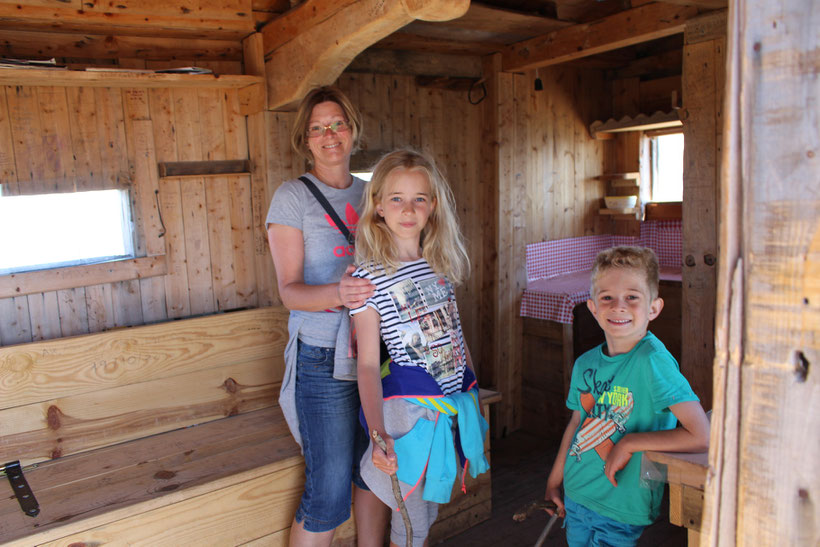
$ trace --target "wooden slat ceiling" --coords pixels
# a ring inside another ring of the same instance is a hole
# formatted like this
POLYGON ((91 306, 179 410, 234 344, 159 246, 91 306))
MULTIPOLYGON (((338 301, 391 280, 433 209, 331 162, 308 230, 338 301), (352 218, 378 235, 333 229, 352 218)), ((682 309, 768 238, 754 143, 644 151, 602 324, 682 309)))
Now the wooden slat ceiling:
MULTIPOLYGON (((292 0, 210 0, 186 1, 184 5, 197 6, 193 11, 180 8, 177 2, 154 0, 121 0, 112 13, 111 4, 97 0, 25 0, 20 3, 0 0, 0 57, 112 59, 137 58, 157 60, 189 59, 242 61, 241 39, 299 4, 292 0)), ((444 22, 415 21, 373 45, 365 53, 390 51, 405 54, 434 54, 475 58, 501 51, 513 44, 650 4, 653 0, 473 0, 467 13, 460 18, 444 22)), ((619 70, 634 64, 646 55, 646 47, 635 46, 573 61, 591 67, 619 70)), ((727 0, 663 0, 662 4, 694 6, 703 11, 726 6, 727 0)), ((670 48, 669 41, 656 44, 659 54, 665 54, 670 48)))

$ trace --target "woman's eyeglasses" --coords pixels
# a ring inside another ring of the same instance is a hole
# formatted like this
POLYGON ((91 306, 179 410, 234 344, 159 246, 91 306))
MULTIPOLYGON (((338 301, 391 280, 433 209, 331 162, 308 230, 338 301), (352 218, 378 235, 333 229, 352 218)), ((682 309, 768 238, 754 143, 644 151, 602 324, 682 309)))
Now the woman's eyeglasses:
POLYGON ((323 136, 328 128, 334 133, 338 133, 347 131, 351 129, 349 122, 343 120, 339 120, 327 125, 323 125, 319 124, 308 127, 307 131, 307 135, 309 138, 323 136))

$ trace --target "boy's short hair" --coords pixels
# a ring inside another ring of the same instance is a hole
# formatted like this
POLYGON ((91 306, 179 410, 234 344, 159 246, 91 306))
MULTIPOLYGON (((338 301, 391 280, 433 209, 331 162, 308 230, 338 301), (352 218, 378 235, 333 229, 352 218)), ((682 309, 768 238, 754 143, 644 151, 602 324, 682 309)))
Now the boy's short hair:
POLYGON ((594 262, 591 275, 591 287, 590 291, 593 298, 596 294, 596 286, 601 273, 613 268, 630 268, 642 270, 645 274, 652 301, 658 297, 659 285, 659 264, 655 253, 651 248, 632 246, 617 246, 599 252, 594 262))

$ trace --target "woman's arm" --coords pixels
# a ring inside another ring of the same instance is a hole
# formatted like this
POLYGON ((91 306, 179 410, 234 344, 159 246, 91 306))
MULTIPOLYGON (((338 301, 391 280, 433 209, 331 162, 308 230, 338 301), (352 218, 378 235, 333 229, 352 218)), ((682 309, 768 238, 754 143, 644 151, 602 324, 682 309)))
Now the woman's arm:
POLYGON ((680 423, 679 427, 669 430, 633 433, 626 434, 613 448, 608 455, 605 465, 605 474, 612 484, 616 487, 615 473, 625 467, 634 452, 650 450, 673 452, 701 452, 708 448, 710 432, 710 423, 699 402, 695 401, 689 401, 676 404, 669 407, 680 423))
POLYGON ((398 467, 396 457, 393 448, 394 440, 385 432, 383 409, 383 395, 380 372, 379 339, 380 316, 374 309, 369 308, 353 316, 356 331, 358 355, 357 362, 357 375, 360 399, 369 430, 368 435, 375 429, 384 440, 387 446, 387 452, 382 451, 374 442, 372 460, 376 468, 388 474, 396 472, 398 467))
POLYGON ((283 304, 287 309, 306 311, 319 311, 344 305, 350 307, 359 307, 373 292, 373 286, 368 280, 350 277, 353 270, 352 265, 339 282, 320 285, 309 285, 304 282, 304 241, 302 231, 294 227, 271 223, 268 228, 268 241, 276 272, 279 294, 283 304))

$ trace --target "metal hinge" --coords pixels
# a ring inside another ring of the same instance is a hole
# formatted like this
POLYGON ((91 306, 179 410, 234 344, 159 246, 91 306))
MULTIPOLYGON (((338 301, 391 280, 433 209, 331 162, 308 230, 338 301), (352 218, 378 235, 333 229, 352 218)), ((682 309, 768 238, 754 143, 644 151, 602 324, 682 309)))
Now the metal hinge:
MULTIPOLYGON (((18 461, 14 461, 6 464, 0 467, 0 476, 4 475, 8 477, 9 482, 21 508, 26 515, 33 517, 37 516, 40 511, 39 505, 23 473, 23 469, 18 461)), ((28 468, 37 467, 36 465, 28 468)))

